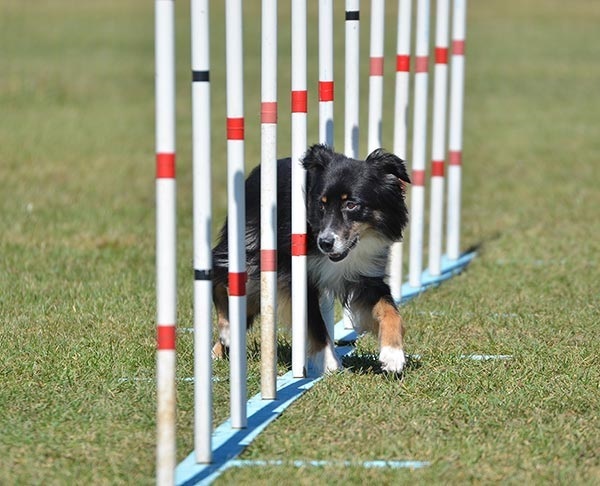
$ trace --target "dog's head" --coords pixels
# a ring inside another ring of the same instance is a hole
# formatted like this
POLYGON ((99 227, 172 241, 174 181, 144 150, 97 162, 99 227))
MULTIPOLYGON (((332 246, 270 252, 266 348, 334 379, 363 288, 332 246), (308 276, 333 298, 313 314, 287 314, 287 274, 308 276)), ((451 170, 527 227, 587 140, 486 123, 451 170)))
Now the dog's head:
POLYGON ((404 197, 405 184, 410 183, 403 161, 394 155, 379 149, 371 153, 364 161, 351 159, 333 151, 325 145, 314 145, 306 153, 302 162, 308 174, 307 181, 307 199, 308 221, 319 250, 335 262, 342 261, 368 234, 391 242, 400 240, 408 218, 404 197))

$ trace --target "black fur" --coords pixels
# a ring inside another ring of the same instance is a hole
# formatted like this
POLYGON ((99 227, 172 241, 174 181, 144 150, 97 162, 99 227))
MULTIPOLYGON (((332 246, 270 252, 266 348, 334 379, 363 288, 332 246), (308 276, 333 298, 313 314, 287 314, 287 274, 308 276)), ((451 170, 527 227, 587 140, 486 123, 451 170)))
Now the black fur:
MULTIPOLYGON (((331 293, 352 309, 358 320, 371 314, 375 305, 382 300, 395 308, 388 285, 384 280, 388 250, 392 243, 401 239, 408 217, 404 199, 404 186, 410 181, 403 162, 397 157, 380 149, 373 152, 363 161, 348 158, 323 145, 314 145, 305 154, 302 163, 307 172, 307 222, 309 282, 308 294, 309 336, 309 352, 316 353, 327 344, 327 333, 318 305, 319 296, 325 292, 331 293)), ((260 167, 256 167, 246 180, 246 250, 248 281, 248 326, 260 311, 260 167)), ((289 299, 291 288, 291 158, 278 160, 278 283, 280 299, 289 299)), ((228 273, 227 237, 225 224, 213 253, 214 261, 214 294, 221 327, 227 323, 227 305, 226 292, 228 273)), ((354 322, 357 327, 377 332, 378 323, 354 322)))

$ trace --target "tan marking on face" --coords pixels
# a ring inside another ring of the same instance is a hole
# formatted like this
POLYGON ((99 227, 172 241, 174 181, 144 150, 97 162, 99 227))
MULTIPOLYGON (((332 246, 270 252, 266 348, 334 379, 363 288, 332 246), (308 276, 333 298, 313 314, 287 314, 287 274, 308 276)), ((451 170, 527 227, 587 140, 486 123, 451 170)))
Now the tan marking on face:
POLYGON ((321 200, 323 203, 327 203, 327 197, 325 196, 324 195, 321 199, 321 200))
POLYGON ((379 325, 379 339, 381 347, 386 346, 402 349, 403 345, 404 329, 402 319, 397 309, 391 304, 382 298, 373 308, 372 315, 379 325))
POLYGON ((341 200, 344 201, 348 199, 348 194, 345 194, 345 193, 341 195, 341 200))

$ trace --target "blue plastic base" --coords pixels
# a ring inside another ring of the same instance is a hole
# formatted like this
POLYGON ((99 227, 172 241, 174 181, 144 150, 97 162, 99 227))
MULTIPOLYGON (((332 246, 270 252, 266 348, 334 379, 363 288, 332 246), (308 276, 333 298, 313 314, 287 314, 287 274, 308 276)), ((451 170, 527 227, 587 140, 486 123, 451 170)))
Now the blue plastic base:
MULTIPOLYGON (((248 427, 244 429, 233 429, 229 419, 213 432, 213 462, 209 464, 197 464, 193 452, 179 464, 176 470, 176 484, 189 486, 194 485, 210 484, 217 476, 230 467, 237 467, 238 462, 232 462, 263 430, 297 399, 322 378, 322 375, 305 378, 293 378, 290 372, 277 379, 277 400, 263 400, 258 393, 247 402, 248 427)), ((457 260, 449 260, 445 255, 442 259, 442 271, 440 276, 432 277, 426 270, 422 276, 422 285, 418 288, 410 287, 407 283, 402 286, 402 303, 414 298, 430 287, 437 285, 462 271, 477 254, 472 252, 463 255, 457 260)), ((341 321, 335 325, 335 341, 354 341, 357 337, 355 331, 345 329, 341 321)), ((407 467, 423 467, 428 464, 418 461, 394 461, 407 467)), ((352 353, 353 347, 337 347, 340 357, 352 353)), ((387 461, 369 461, 374 464, 384 463, 387 461)), ((257 460, 256 465, 263 464, 257 460)), ((270 465, 267 460, 264 465, 270 465)))
POLYGON ((406 283, 402 285, 402 299, 401 303, 404 303, 420 294, 430 287, 438 285, 444 281, 462 272, 464 269, 477 254, 474 252, 470 252, 462 255, 456 260, 450 260, 445 254, 442 258, 440 275, 436 276, 431 275, 427 269, 422 274, 420 287, 413 287, 406 283))

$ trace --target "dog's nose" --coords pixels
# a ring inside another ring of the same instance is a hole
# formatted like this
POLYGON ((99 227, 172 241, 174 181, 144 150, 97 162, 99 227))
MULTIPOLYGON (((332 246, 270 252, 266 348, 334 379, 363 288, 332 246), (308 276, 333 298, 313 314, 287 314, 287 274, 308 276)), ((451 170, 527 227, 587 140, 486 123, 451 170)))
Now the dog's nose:
POLYGON ((334 235, 330 233, 325 235, 320 235, 318 239, 318 245, 320 249, 323 253, 331 253, 333 249, 334 245, 334 235))

